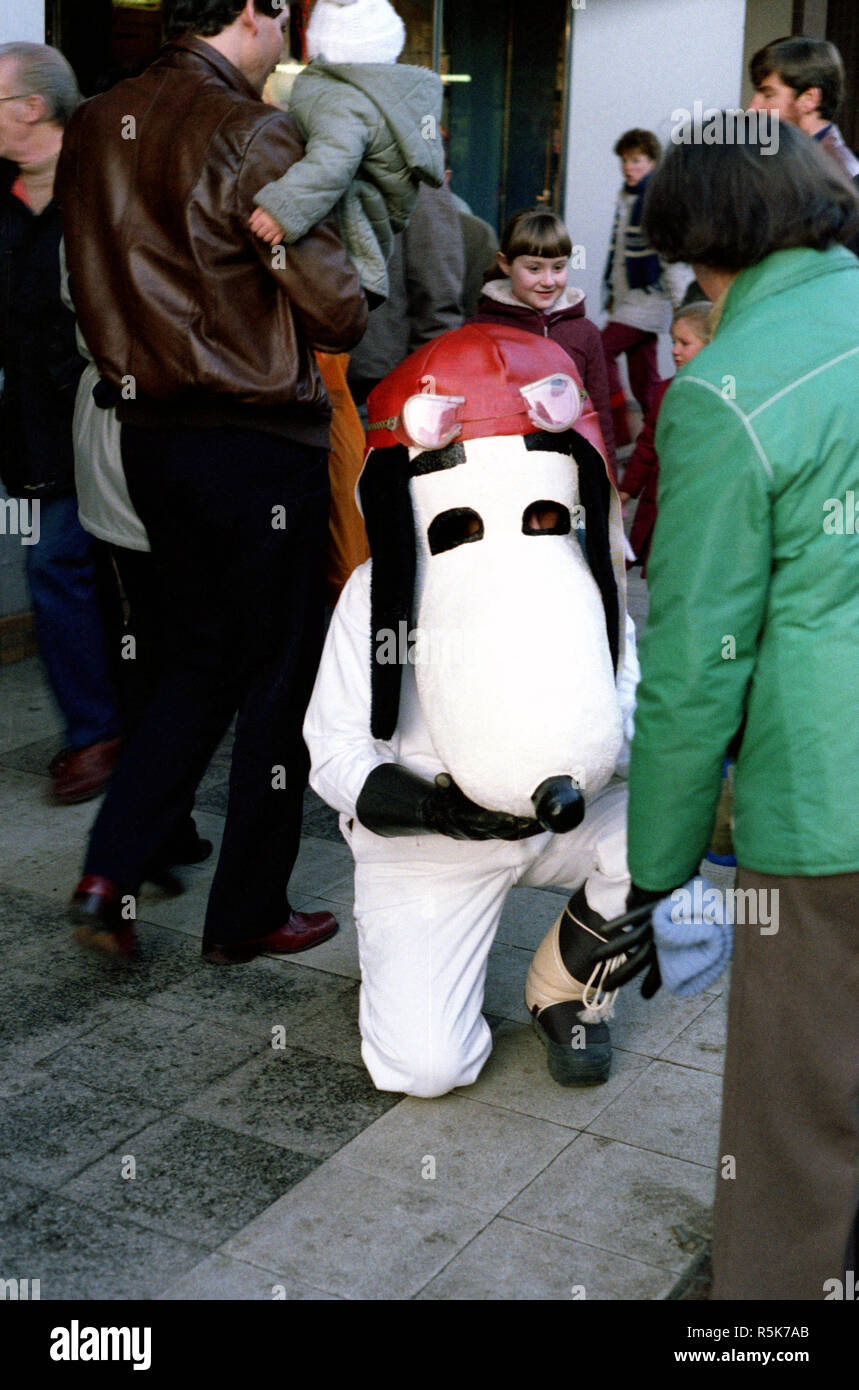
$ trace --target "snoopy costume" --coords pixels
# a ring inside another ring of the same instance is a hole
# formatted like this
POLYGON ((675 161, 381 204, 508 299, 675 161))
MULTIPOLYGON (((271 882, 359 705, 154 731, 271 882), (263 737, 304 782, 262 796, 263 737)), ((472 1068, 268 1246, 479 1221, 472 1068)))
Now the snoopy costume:
POLYGON ((598 421, 570 359, 556 344, 505 326, 481 323, 445 334, 412 354, 369 395, 368 455, 359 488, 373 558, 353 572, 335 609, 304 730, 312 761, 311 786, 341 814, 341 828, 355 859, 355 915, 360 949, 362 1055, 377 1088, 433 1097, 475 1080, 491 1050, 490 1030, 481 1012, 488 955, 508 891, 514 884, 565 889, 574 895, 534 956, 525 994, 553 1076, 564 1085, 606 1080, 611 1057, 603 967, 590 962, 603 922, 623 912, 629 884, 626 862, 626 787, 616 774, 625 764, 638 675, 634 627, 625 615, 625 575, 619 500, 607 472, 598 421))

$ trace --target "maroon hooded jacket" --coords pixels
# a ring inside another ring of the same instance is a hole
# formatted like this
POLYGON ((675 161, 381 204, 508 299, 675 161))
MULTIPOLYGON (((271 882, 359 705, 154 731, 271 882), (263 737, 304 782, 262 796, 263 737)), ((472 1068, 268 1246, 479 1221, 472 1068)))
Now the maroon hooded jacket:
POLYGON ((606 365, 599 329, 585 315, 583 290, 567 287, 553 309, 546 314, 531 308, 513 297, 508 278, 490 280, 485 284, 477 314, 469 321, 475 323, 498 323, 547 337, 561 346, 577 367, 584 386, 598 415, 606 456, 613 480, 617 478, 615 445, 609 401, 609 389, 606 365))

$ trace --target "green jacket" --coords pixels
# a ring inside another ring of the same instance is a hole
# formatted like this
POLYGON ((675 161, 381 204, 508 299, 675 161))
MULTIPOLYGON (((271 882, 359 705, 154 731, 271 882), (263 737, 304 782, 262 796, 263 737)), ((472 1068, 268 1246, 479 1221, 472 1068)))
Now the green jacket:
POLYGON ((859 870, 859 483, 859 261, 842 246, 821 252, 805 249, 782 250, 740 274, 728 290, 715 340, 679 373, 663 403, 655 441, 660 461, 659 509, 648 573, 652 606, 640 653, 642 671, 630 768, 629 861, 633 882, 646 889, 668 891, 693 875, 709 843, 726 749, 746 716, 735 781, 735 849, 742 867, 777 875, 825 875, 859 870))
POLYGON ((342 240, 365 289, 386 299, 388 291, 387 262, 391 255, 393 234, 405 228, 415 204, 420 180, 439 188, 445 175, 441 128, 442 85, 438 75, 427 69, 401 64, 330 64, 314 60, 299 74, 292 87, 289 108, 306 142, 306 155, 280 179, 263 187, 254 200, 281 224, 287 244, 297 241, 337 205, 342 240))

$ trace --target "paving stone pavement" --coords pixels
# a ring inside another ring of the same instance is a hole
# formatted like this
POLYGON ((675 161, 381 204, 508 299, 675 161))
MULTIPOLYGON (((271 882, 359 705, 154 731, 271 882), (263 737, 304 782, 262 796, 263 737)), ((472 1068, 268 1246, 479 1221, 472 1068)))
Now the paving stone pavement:
MULTIPOLYGON (((635 988, 620 994, 613 1032, 617 1053, 610 1082, 601 1087, 567 1091, 551 1081, 521 998, 530 955, 564 903, 564 894, 525 888, 511 892, 490 958, 485 1006, 494 1033, 494 1051, 477 1083, 436 1101, 376 1092, 361 1062, 357 1021, 359 966, 352 906, 351 860, 332 812, 308 792, 301 854, 293 881, 294 906, 335 910, 342 928, 333 941, 292 960, 267 958, 227 970, 201 962, 198 947, 212 864, 183 870, 185 895, 169 899, 148 886, 137 903, 143 959, 130 970, 80 953, 63 915, 96 806, 54 807, 47 802, 47 763, 58 746, 58 725, 37 659, 0 669, 0 953, 0 1094, 4 1100, 0 1132, 0 1274, 41 1279, 42 1299, 171 1299, 662 1300, 687 1277, 706 1247, 715 1174, 725 1005, 721 984, 692 1000, 641 1000, 635 988)), ((197 811, 199 830, 219 844, 230 749, 226 739, 201 785, 197 811)), ((645 586, 633 576, 630 607, 640 627, 646 617, 645 586)))

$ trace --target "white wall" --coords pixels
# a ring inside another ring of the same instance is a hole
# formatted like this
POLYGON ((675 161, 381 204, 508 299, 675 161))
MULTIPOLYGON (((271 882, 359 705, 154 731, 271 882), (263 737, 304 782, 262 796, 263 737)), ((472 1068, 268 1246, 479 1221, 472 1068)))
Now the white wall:
MULTIPOLYGON (((586 290, 588 315, 599 323, 600 286, 620 177, 618 160, 611 151, 622 131, 636 126, 654 130, 664 145, 670 138, 672 109, 683 107, 690 109, 697 98, 707 106, 738 106, 740 94, 746 0, 592 0, 572 9, 572 43, 565 216, 574 242, 585 247, 586 269, 571 272, 571 281, 586 290)), ((661 367, 666 376, 673 372, 666 338, 661 345, 661 367)))
POLYGON ((44 0, 4 0, 0 12, 0 43, 19 41, 37 42, 44 43, 45 36, 44 0))

